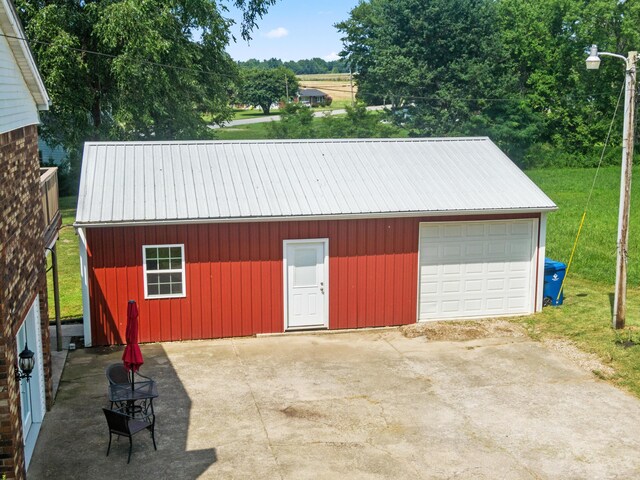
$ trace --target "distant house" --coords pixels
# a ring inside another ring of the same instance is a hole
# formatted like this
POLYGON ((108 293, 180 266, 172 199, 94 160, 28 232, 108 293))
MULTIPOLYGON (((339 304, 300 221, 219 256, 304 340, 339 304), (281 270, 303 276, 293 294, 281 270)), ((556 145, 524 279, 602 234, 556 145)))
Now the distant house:
POLYGON ((310 89, 300 89, 298 96, 298 102, 299 102, 305 105, 316 106, 323 106, 328 103, 329 96, 320 90, 316 89, 308 88, 310 89))
POLYGON ((42 139, 38 139, 39 154, 41 162, 45 164, 50 165, 60 166, 67 158, 67 152, 60 146, 52 147, 43 140, 42 139))
POLYGON ((27 43, 21 39, 25 37, 11 0, 0 0, 0 278, 0 476, 5 475, 7 479, 24 479, 45 412, 52 402, 50 355, 47 304, 46 252, 54 250, 60 222, 57 198, 57 168, 40 169, 38 155, 38 139, 39 111, 49 109, 49 98, 27 43), (30 379, 20 378, 17 374, 19 354, 27 348, 34 353, 35 364, 30 379))
POLYGON ((149 342, 228 337, 311 329, 340 329, 408 324, 423 321, 530 314, 542 308, 546 215, 557 206, 487 138, 441 138, 437 139, 349 140, 302 140, 223 142, 191 141, 85 143, 76 222, 81 243, 85 345, 107 345, 124 343, 127 299, 138 300, 140 308, 140 341, 149 342))

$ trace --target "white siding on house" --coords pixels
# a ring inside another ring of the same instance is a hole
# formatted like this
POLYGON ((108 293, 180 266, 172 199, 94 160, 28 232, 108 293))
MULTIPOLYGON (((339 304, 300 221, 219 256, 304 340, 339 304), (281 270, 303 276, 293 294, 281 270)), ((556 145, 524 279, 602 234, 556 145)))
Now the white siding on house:
POLYGON ((21 72, 5 37, 0 36, 0 133, 5 133, 28 125, 39 124, 39 119, 38 110, 35 102, 21 74, 21 72))

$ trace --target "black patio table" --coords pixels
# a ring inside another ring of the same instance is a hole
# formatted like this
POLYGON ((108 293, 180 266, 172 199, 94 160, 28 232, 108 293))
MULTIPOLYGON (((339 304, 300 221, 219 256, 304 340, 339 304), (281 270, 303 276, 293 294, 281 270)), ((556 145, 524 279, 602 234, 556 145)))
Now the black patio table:
POLYGON ((158 397, 157 383, 151 379, 147 381, 135 382, 132 389, 131 383, 123 384, 110 384, 108 390, 108 396, 113 408, 114 403, 118 408, 125 408, 128 414, 134 417, 137 415, 144 417, 154 414, 153 407, 153 399, 158 397))

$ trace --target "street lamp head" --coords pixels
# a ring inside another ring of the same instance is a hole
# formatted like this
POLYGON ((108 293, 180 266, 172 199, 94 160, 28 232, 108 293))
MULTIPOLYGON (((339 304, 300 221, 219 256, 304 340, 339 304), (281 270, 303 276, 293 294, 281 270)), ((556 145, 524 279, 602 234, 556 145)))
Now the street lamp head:
POLYGON ((593 44, 590 48, 590 53, 586 61, 586 68, 588 69, 595 70, 599 69, 600 63, 601 61, 598 55, 598 50, 597 45, 593 44))

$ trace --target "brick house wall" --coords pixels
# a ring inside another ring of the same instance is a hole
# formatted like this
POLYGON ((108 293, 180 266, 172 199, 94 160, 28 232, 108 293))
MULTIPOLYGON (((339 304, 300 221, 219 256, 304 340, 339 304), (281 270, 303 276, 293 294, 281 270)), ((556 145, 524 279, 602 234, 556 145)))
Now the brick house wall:
POLYGON ((16 335, 37 295, 40 294, 41 327, 47 410, 52 405, 51 370, 46 287, 46 269, 43 233, 44 221, 40 196, 39 166, 36 124, 0 134, 0 475, 5 474, 8 479, 24 479, 26 475, 24 464, 24 455, 19 392, 19 385, 15 378, 15 367, 17 362, 16 335))

